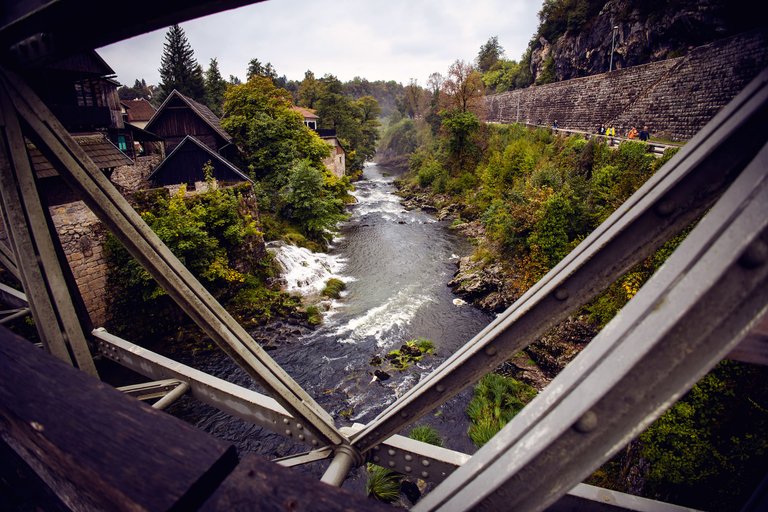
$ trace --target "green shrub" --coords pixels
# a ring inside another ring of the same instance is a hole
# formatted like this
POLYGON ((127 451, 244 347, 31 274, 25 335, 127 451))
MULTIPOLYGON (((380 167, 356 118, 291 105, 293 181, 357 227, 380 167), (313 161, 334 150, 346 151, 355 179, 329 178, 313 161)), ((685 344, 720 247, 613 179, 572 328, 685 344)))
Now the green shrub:
POLYGON ((335 299, 339 298, 341 293, 346 287, 345 283, 339 279, 335 278, 330 278, 327 282, 324 288, 321 293, 324 296, 335 299))
POLYGON ((366 494, 380 501, 390 503, 399 498, 401 477, 396 473, 388 469, 370 463, 366 465, 368 476, 366 484, 366 494))
POLYGON ((502 376, 495 373, 491 373, 482 378, 475 388, 473 397, 466 410, 471 422, 468 433, 475 444, 480 447, 492 437, 526 405, 537 393, 535 389, 528 385, 511 378, 502 376))
POLYGON ((409 432, 408 437, 412 439, 430 444, 436 446, 443 447, 443 441, 438 431, 429 425, 420 425, 415 427, 409 432))
POLYGON ((322 314, 319 310, 317 306, 311 305, 306 307, 305 312, 307 316, 307 321, 310 325, 315 326, 322 324, 322 314))

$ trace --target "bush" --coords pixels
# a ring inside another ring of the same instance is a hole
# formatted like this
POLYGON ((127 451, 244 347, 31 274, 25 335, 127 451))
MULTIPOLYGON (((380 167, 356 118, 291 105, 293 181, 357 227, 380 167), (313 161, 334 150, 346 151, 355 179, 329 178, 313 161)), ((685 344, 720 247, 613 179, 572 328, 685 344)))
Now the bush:
POLYGON ((401 476, 388 469, 370 463, 366 465, 368 477, 366 484, 366 494, 380 501, 390 503, 399 498, 401 476))
POLYGON ((511 378, 492 373, 482 378, 475 388, 473 398, 469 404, 466 411, 472 423, 468 430, 469 436, 478 447, 482 446, 519 412, 526 404, 536 396, 536 390, 530 386, 511 378))
POLYGON ((321 293, 324 296, 335 299, 339 298, 341 293, 346 287, 345 283, 339 279, 335 278, 329 279, 321 293))
POLYGON ((436 446, 443 447, 443 441, 437 430, 428 425, 420 425, 415 427, 409 432, 408 437, 412 439, 430 444, 436 446))

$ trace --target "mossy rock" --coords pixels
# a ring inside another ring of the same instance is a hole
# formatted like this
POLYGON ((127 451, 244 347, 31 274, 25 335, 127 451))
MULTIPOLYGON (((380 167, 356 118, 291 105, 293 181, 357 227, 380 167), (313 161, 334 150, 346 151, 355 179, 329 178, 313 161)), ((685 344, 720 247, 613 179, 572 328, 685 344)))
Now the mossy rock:
POLYGON ((326 285, 322 291, 322 295, 329 298, 336 299, 340 298, 341 293, 346 287, 345 283, 339 279, 335 278, 332 278, 327 281, 326 285))

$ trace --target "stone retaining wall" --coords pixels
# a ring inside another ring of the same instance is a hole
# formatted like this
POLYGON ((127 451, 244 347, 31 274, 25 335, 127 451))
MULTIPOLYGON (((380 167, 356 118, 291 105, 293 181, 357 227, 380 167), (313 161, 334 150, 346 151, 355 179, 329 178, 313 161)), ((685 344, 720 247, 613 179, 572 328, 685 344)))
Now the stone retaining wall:
POLYGON ((107 290, 106 284, 108 267, 104 251, 104 243, 106 239, 106 230, 95 216, 81 200, 50 208, 52 218, 55 225, 64 251, 81 294, 94 326, 102 326, 107 319, 106 314, 107 290))
POLYGON ((768 30, 759 30, 719 41, 693 49, 687 56, 614 71, 602 74, 497 94, 486 97, 486 120, 494 122, 509 123, 518 122, 550 126, 557 119, 559 127, 595 132, 601 124, 616 126, 617 134, 624 134, 633 126, 648 125, 654 136, 677 141, 688 140, 753 78, 768 65, 768 30))

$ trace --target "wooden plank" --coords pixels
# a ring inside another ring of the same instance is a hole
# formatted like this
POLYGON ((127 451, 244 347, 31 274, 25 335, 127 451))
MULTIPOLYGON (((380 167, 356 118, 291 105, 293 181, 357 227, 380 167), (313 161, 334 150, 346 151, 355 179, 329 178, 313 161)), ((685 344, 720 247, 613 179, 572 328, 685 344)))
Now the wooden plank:
POLYGON ((12 243, 15 247, 16 261, 21 263, 20 273, 25 291, 30 299, 33 316, 46 348, 62 360, 71 362, 69 350, 80 369, 93 375, 97 373, 83 332, 90 332, 90 320, 82 307, 77 307, 82 301, 63 252, 57 240, 55 245, 52 237, 55 230, 48 211, 43 208, 36 186, 20 124, 4 87, 0 86, 0 102, 3 111, 0 115, 0 126, 4 143, 8 149, 0 151, 3 211, 12 243))
POLYGON ((196 429, 177 419, 156 410, 61 362, 0 326, 0 436, 40 477, 67 506, 74 510, 190 510, 200 505, 238 463, 234 447, 196 429))
POLYGON ((249 512, 255 510, 280 510, 321 512, 340 511, 361 511, 380 512, 393 511, 391 507, 362 495, 328 485, 297 472, 270 462, 257 455, 249 454, 203 506, 200 512, 249 512))

